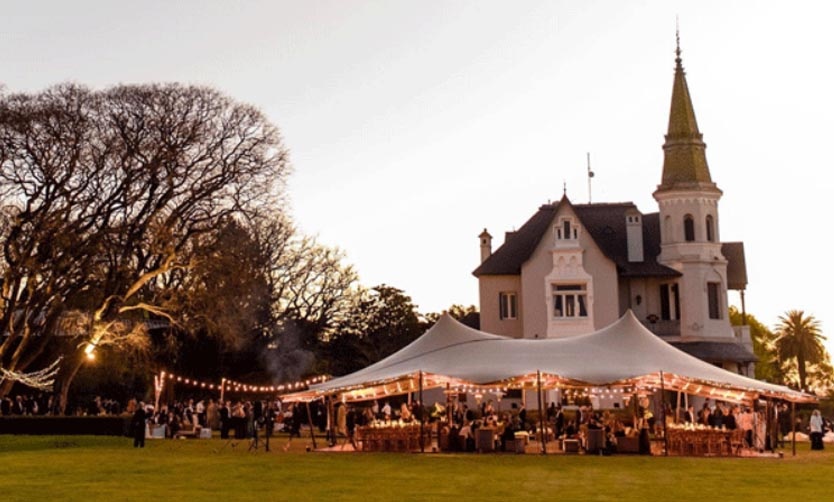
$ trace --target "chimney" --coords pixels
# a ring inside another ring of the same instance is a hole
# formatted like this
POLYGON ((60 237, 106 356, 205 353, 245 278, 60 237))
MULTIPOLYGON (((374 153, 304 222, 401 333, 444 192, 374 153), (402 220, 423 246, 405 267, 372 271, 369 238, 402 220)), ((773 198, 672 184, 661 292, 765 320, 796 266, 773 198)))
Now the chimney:
POLYGON ((485 261, 491 256, 492 252, 492 237, 485 228, 479 236, 480 242, 481 264, 485 261))
POLYGON ((642 215, 636 208, 631 208, 625 212, 626 224, 626 230, 628 257, 628 262, 644 262, 643 232, 642 215))

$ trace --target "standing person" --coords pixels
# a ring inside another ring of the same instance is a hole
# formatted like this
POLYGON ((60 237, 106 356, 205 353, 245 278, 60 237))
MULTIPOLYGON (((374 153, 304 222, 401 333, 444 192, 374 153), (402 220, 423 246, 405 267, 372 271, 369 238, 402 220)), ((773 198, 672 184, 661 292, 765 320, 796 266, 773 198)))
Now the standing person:
POLYGON ((558 405, 555 412, 555 425, 556 437, 561 437, 564 431, 565 425, 565 419, 564 412, 561 405, 558 405))
POLYGON ((209 399, 208 405, 206 407, 206 423, 209 428, 215 430, 219 429, 219 410, 217 404, 213 399, 209 399))
POLYGON ((254 407, 250 408, 248 405, 244 406, 246 429, 247 436, 250 438, 250 443, 249 450, 257 450, 259 441, 258 428, 259 424, 255 412, 254 407))
POLYGON ((219 419, 220 423, 221 439, 228 439, 230 426, 231 415, 230 402, 226 400, 226 403, 223 403, 219 411, 219 419))
MULTIPOLYGON (((359 451, 358 450, 355 439, 355 432, 358 419, 358 414, 355 408, 351 406, 348 409, 346 417, 346 423, 348 438, 355 451, 359 451)), ((344 443, 343 446, 344 449, 344 443)))
POLYGON ((787 403, 782 403, 779 409, 778 414, 779 439, 780 447, 785 448, 785 439, 788 434, 791 433, 791 415, 787 403))
POLYGON ((275 409, 270 402, 264 412, 265 443, 265 451, 268 452, 270 451, 270 439, 272 435, 274 427, 276 417, 276 413, 275 409))
POLYGON ((523 430, 527 430, 527 412, 524 403, 522 403, 518 414, 519 421, 523 430))
POLYGON ((146 415, 144 403, 141 402, 134 413, 131 424, 134 440, 134 448, 144 448, 145 438, 145 433, 146 415))
POLYGON ((815 409, 812 413, 809 424, 810 431, 811 449, 814 450, 824 450, 823 439, 823 421, 819 409, 815 409))
POLYGON ((690 424, 695 423, 696 419, 695 415, 694 406, 690 405, 686 410, 684 416, 684 422, 690 424))
POLYGON ((195 406, 195 410, 197 417, 197 423, 202 427, 206 427, 207 425, 206 409, 204 401, 202 399, 197 402, 195 406))

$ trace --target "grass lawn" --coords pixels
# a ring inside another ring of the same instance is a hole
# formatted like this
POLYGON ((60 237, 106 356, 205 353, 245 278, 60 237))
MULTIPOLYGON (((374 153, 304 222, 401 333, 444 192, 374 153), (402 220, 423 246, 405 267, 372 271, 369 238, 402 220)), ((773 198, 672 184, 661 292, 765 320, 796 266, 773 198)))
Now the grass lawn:
POLYGON ((630 501, 663 500, 688 501, 752 499, 765 500, 830 500, 834 461, 834 446, 822 452, 809 451, 807 443, 798 445, 798 455, 791 458, 789 449, 783 459, 725 458, 683 458, 667 457, 462 454, 305 453, 306 440, 295 440, 287 453, 281 449, 285 438, 273 439, 274 452, 248 452, 245 441, 234 447, 222 440, 148 440, 145 449, 134 450, 129 438, 77 436, 0 436, 0 500, 152 500, 225 501, 248 500, 433 500, 519 500, 534 496, 542 500, 599 500, 630 501))

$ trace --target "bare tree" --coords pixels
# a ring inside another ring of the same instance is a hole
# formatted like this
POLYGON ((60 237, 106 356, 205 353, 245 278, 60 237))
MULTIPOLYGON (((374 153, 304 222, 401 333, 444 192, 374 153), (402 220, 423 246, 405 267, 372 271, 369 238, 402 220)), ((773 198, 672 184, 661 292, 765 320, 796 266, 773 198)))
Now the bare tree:
MULTIPOLYGON (((141 340, 141 320, 146 314, 174 319, 174 314, 161 303, 163 284, 173 274, 193 268, 198 239, 235 216, 277 207, 289 169, 286 152, 278 132, 256 108, 237 103, 209 88, 173 85, 120 86, 98 92, 74 85, 59 86, 36 95, 16 94, 0 98, 0 199, 3 203, 3 281, 0 332, 7 334, 0 346, 0 365, 10 371, 23 372, 57 333, 61 317, 74 310, 89 313, 85 344, 88 352, 101 344, 141 340)), ((66 356, 60 375, 63 396, 83 361, 81 349, 66 356)), ((9 381, 2 381, 0 396, 9 391, 9 381)))

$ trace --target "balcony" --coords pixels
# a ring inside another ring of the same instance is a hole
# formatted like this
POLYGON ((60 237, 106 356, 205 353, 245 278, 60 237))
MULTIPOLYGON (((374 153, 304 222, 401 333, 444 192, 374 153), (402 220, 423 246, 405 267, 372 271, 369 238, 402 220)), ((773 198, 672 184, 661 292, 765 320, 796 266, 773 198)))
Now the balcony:
POLYGON ((650 322, 646 320, 641 320, 641 323, 649 330, 658 336, 667 337, 676 337, 681 335, 680 320, 658 320, 654 322, 650 322))

